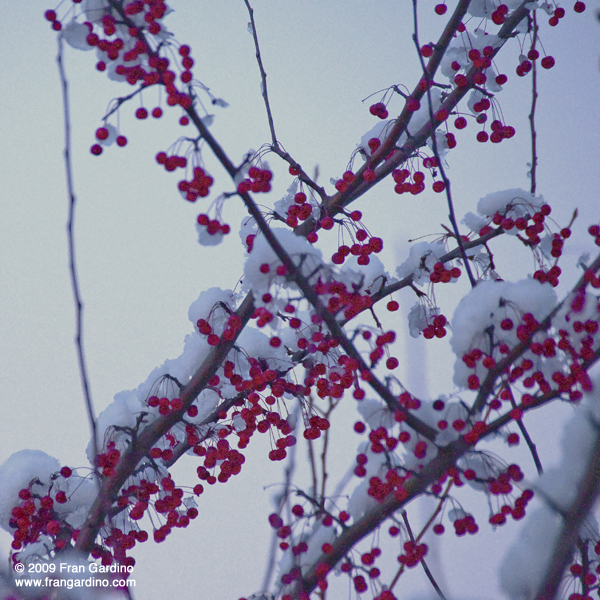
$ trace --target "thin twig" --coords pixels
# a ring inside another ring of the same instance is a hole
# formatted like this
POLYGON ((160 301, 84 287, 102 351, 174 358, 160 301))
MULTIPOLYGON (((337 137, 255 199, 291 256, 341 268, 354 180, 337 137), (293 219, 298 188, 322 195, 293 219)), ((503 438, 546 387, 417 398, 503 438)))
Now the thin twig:
POLYGON ((261 55, 254 17, 254 11, 249 2, 249 0, 244 0, 249 13, 251 29, 256 51, 256 58, 260 71, 262 83, 262 90, 261 90, 265 105, 273 145, 278 145, 272 113, 268 96, 267 83, 267 74, 264 68, 261 55))
MULTIPOLYGON (((443 593, 432 574, 427 565, 424 558, 421 558, 420 561, 426 575, 439 596, 443 600, 447 600, 443 593)), ((403 519, 411 540, 416 543, 415 538, 410 525, 407 514, 406 509, 401 512, 403 519)))
POLYGON ((530 435, 521 419, 517 419, 517 424, 524 438, 530 452, 538 473, 538 475, 543 474, 543 468, 538 454, 536 445, 533 441, 530 435))
POLYGON ((74 237, 74 232, 76 197, 74 191, 71 157, 71 134, 70 111, 68 83, 63 61, 63 43, 62 36, 58 35, 58 50, 57 61, 62 89, 65 138, 64 159, 69 208, 67 228, 70 277, 76 316, 76 332, 75 341, 77 352, 80 376, 91 433, 94 458, 93 468, 95 472, 98 453, 98 447, 95 415, 91 396, 84 349, 83 344, 83 305, 80 292, 76 264, 76 259, 74 237))
POLYGON ((438 151, 436 125, 434 118, 430 84, 431 78, 420 51, 420 47, 418 35, 418 25, 417 0, 413 0, 413 10, 414 30, 413 39, 427 85, 427 95, 429 116, 432 129, 431 139, 433 152, 438 164, 437 164, 445 186, 445 190, 449 211, 449 217, 457 243, 460 249, 462 260, 470 282, 471 286, 475 287, 476 281, 472 273, 468 258, 466 254, 462 237, 461 237, 455 215, 454 206, 451 193, 451 185, 444 168, 438 151))
MULTIPOLYGON (((535 113, 538 96, 537 87, 537 73, 536 60, 532 60, 532 96, 531 111, 528 118, 530 123, 531 147, 532 154, 530 175, 531 179, 531 185, 530 190, 532 195, 535 195, 536 189, 537 153, 537 134, 535 126, 535 113)), ((539 29, 536 17, 536 12, 532 10, 533 20, 533 32, 532 49, 535 49, 539 29)))
MULTIPOLYGON (((284 505, 289 499, 292 480, 296 467, 296 458, 298 445, 294 445, 288 449, 288 460, 284 472, 284 488, 280 496, 279 507, 280 512, 284 505)), ((276 554, 278 547, 279 538, 276 529, 272 531, 269 553, 262 583, 261 590, 265 593, 269 590, 276 564, 276 554)), ((299 411, 300 405, 298 402, 294 412, 297 424, 299 421, 299 411)))

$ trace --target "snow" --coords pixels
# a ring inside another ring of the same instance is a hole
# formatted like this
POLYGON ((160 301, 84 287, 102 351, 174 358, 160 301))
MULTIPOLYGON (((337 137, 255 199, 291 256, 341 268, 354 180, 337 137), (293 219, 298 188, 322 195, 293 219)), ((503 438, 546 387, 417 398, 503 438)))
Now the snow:
MULTIPOLYGON (((259 234, 254 241, 253 251, 247 257, 244 269, 243 290, 248 291, 253 291, 257 306, 261 305, 261 297, 270 290, 273 296, 277 296, 277 291, 286 281, 285 277, 276 274, 277 268, 281 263, 263 235, 259 234), (260 267, 264 264, 268 265, 270 270, 266 273, 261 272, 260 267)), ((288 229, 280 228, 273 228, 272 232, 296 265, 302 264, 302 272, 306 275, 313 272, 315 268, 322 264, 322 256, 320 250, 309 243, 304 237, 298 236, 288 229)), ((294 289, 295 285, 289 284, 288 289, 294 289)))
MULTIPOLYGON (((540 283, 536 280, 529 278, 517 282, 495 281, 482 281, 461 300, 453 316, 451 347, 457 357, 454 372, 454 383, 460 387, 466 387, 468 377, 474 373, 480 377, 484 377, 487 371, 479 361, 475 370, 468 368, 462 357, 477 347, 484 353, 489 353, 489 331, 493 331, 494 339, 512 346, 518 343, 516 329, 524 313, 531 313, 539 322, 548 315, 557 302, 557 298, 553 288, 540 283), (506 331, 501 328, 501 321, 508 318, 514 321, 514 327, 510 330, 506 331)), ((499 361, 500 356, 496 348, 494 358, 499 361)))
POLYGON ((364 151, 364 157, 369 157, 373 154, 368 144, 371 139, 378 139, 383 143, 389 134, 389 133, 393 127, 393 120, 388 120, 380 121, 361 137, 360 143, 358 146, 361 151, 361 155, 364 151))
MULTIPOLYGON (((541 502, 541 506, 528 515, 516 541, 507 551, 500 568, 500 581, 502 589, 512 600, 529 600, 533 598, 542 582, 557 539, 562 527, 562 518, 552 505, 564 511, 571 507, 588 466, 588 462, 599 435, 597 424, 600 417, 600 377, 595 380, 595 391, 584 396, 581 408, 577 410, 566 425, 561 438, 562 456, 559 463, 542 474, 532 486, 541 502)), ((583 537, 598 539, 598 526, 593 516, 584 523, 582 530, 583 537)))
POLYGON ((368 265, 358 265, 358 257, 351 255, 347 257, 341 271, 341 275, 352 275, 351 279, 351 285, 348 285, 349 282, 344 281, 344 276, 338 279, 346 284, 347 289, 353 289, 357 292, 363 292, 367 290, 372 294, 377 292, 387 282, 389 285, 391 279, 380 259, 372 253, 369 257, 370 260, 368 265))
POLYGON ((51 476, 59 471, 61 467, 57 459, 40 450, 23 449, 11 455, 0 468, 0 526, 9 533, 13 531, 9 526, 9 521, 12 517, 11 512, 13 508, 21 503, 18 494, 21 489, 26 489, 33 480, 38 479, 42 484, 34 484, 33 490, 43 496, 47 493, 51 476))
MULTIPOLYGON (((237 342, 239 346, 244 348, 248 355, 257 359, 265 359, 270 368, 277 369, 288 368, 292 366, 290 359, 283 344, 277 348, 270 345, 270 339, 272 338, 256 328, 246 326, 240 335, 237 342)), ((288 328, 286 328, 293 336, 295 334, 288 328)))
POLYGON ((418 338, 423 330, 432 322, 433 318, 439 314, 439 309, 435 308, 433 309, 418 302, 410 310, 408 317, 409 330, 411 337, 418 338))
POLYGON ((89 51, 94 48, 88 44, 86 39, 89 34, 89 30, 87 26, 72 19, 61 31, 62 38, 73 48, 84 51, 89 51))
POLYGON ((221 334, 227 322, 229 315, 227 311, 217 306, 221 303, 225 305, 232 311, 235 311, 237 303, 237 297, 232 290, 228 289, 224 290, 217 287, 212 287, 202 292, 197 300, 193 302, 188 311, 188 317, 195 328, 198 320, 203 319, 208 320, 215 331, 217 335, 221 334))
POLYGON ((532 207, 537 209, 544 204, 544 198, 540 195, 537 196, 520 188, 514 188, 491 193, 480 199, 477 206, 477 210, 480 215, 491 217, 497 212, 504 214, 508 217, 515 219, 530 212, 532 207))
POLYGON ((298 181, 296 178, 288 188, 286 196, 282 198, 274 203, 274 209, 277 214, 284 219, 287 217, 287 212, 290 206, 295 204, 294 198, 298 190, 298 181))
POLYGON ((429 283, 429 276, 436 262, 447 252, 446 247, 443 241, 437 241, 433 242, 419 242, 411 246, 409 256, 395 271, 400 280, 413 274, 413 282, 418 285, 423 285, 429 283))
POLYGON ((215 246, 220 244, 223 240, 224 235, 222 231, 220 230, 212 234, 208 232, 207 226, 196 223, 196 228, 198 236, 198 242, 203 246, 215 246))

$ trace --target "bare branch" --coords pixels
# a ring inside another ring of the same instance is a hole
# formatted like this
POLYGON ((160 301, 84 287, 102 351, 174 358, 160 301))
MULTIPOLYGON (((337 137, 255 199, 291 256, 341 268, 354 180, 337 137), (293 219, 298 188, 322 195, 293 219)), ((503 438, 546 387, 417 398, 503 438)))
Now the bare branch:
MULTIPOLYGON (((530 172, 531 182, 530 190, 533 196, 536 191, 536 179, 538 159, 537 154, 537 133, 535 123, 535 113, 538 96, 537 85, 537 60, 532 60, 532 100, 530 113, 528 118, 530 123, 531 149, 531 167, 530 172)), ((532 19, 533 23, 533 36, 531 48, 535 51, 538 34, 539 27, 537 23, 537 17, 534 10, 532 19)))
POLYGON ((249 13, 251 30, 255 46, 257 62, 260 70, 262 87, 261 91, 264 101, 273 145, 276 146, 278 145, 268 94, 267 83, 267 74, 264 68, 261 55, 254 16, 254 11, 250 4, 249 0, 244 0, 249 13))
POLYGON ((596 428, 596 439, 594 445, 581 486, 572 505, 563 517, 563 525, 543 582, 536 596, 536 600, 551 600, 555 598, 565 570, 572 558, 574 549, 579 537, 581 527, 593 506, 600 491, 600 429, 596 428))
POLYGON ((63 40, 61 35, 58 35, 58 50, 57 61, 62 89, 65 139, 64 159, 69 207, 67 230, 70 276, 76 316, 76 332, 75 341, 77 352, 80 377, 90 429, 94 458, 94 468, 98 454, 98 446, 95 414, 91 395, 85 355, 83 344, 83 304, 80 294, 76 263, 76 254, 74 236, 76 198, 74 190, 71 157, 71 126, 68 81, 66 75, 63 58, 63 40))
POLYGON ((446 174, 438 149, 437 139, 435 133, 436 122, 434 118, 430 84, 433 81, 425 64, 423 57, 420 52, 420 47, 418 35, 418 23, 417 0, 413 0, 413 8, 414 30, 413 38, 416 48, 417 53, 427 84, 427 92, 428 108, 430 121, 433 131, 431 138, 433 152, 437 162, 437 166, 443 179, 449 210, 449 217, 461 255, 471 286, 475 288, 476 282, 472 273, 470 264, 464 248, 464 240, 460 234, 455 215, 454 206, 451 194, 451 184, 446 174))

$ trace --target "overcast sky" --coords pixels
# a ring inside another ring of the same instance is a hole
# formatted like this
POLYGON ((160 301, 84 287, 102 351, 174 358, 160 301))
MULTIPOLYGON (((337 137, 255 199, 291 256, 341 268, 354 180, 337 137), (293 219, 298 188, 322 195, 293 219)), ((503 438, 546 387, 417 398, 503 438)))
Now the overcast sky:
MULTIPOLYGON (((199 247, 194 226, 196 215, 209 207, 206 199, 189 206, 176 191, 177 176, 157 166, 153 156, 186 133, 177 125, 178 111, 165 108, 164 118, 140 123, 132 115, 141 102, 137 98, 121 109, 120 128, 130 141, 126 148, 109 147, 100 158, 88 152, 110 99, 131 91, 127 84, 115 84, 94 69, 94 54, 67 49, 66 62, 71 92, 75 186, 78 201, 76 231, 78 269, 85 308, 85 343, 93 400, 99 413, 119 390, 137 388, 153 368, 180 354, 184 337, 191 329, 186 312, 201 290, 213 286, 234 288, 242 272, 243 256, 237 232, 242 210, 233 197, 223 210, 233 232, 219 248, 199 247)), ((56 36, 42 15, 50 6, 38 0, 3 5, 1 22, 0 171, 0 463, 20 448, 40 448, 70 466, 86 465, 84 452, 89 436, 74 348, 74 313, 69 280, 65 226, 68 208, 64 182, 62 105, 56 63, 56 36)), ((278 135, 287 150, 309 171, 318 166, 322 186, 343 173, 360 137, 376 123, 365 97, 400 82, 412 89, 418 77, 408 1, 385 0, 308 1, 256 0, 255 13, 278 135)), ((150 542, 135 555, 136 598, 236 598, 259 589, 268 542, 266 520, 272 491, 262 487, 281 480, 281 466, 266 462, 267 443, 261 439, 239 477, 210 489, 200 506, 200 518, 186 531, 175 531, 162 546, 150 542)), ((575 207, 580 209, 573 245, 563 263, 572 267, 581 250, 582 231, 598 217, 600 121, 597 117, 599 82, 600 27, 593 16, 598 4, 590 2, 590 10, 578 16, 571 9, 555 30, 542 18, 541 39, 548 53, 556 56, 556 67, 540 73, 538 190, 553 207, 557 223, 566 226, 575 207)), ((180 42, 191 45, 195 76, 231 105, 226 109, 216 109, 212 131, 235 162, 269 140, 247 12, 242 0, 173 2, 174 13, 165 22, 180 42)), ((527 174, 530 151, 527 120, 531 79, 514 75, 519 50, 514 39, 499 60, 510 80, 498 97, 506 122, 517 129, 516 137, 499 145, 477 144, 473 124, 457 135, 458 147, 447 156, 458 216, 474 208, 479 197, 502 188, 529 187, 527 174)), ((417 197, 396 196, 386 182, 357 203, 373 233, 387 240, 383 260, 390 272, 403 261, 409 239, 441 231, 440 223, 447 221, 443 198, 429 191, 417 197)), ((409 340, 400 370, 418 393, 451 393, 451 362, 442 343, 421 350, 409 340)), ((453 594, 469 595, 469 581, 459 575, 467 566, 462 560, 477 541, 446 539, 461 551, 447 576, 453 594)), ((498 245, 502 277, 518 279, 534 265, 526 254, 506 255, 498 245)), ((421 42, 433 41, 445 20, 423 3, 421 42)), ((232 187, 207 151, 203 157, 216 182, 212 197, 232 187)), ((291 181, 280 168, 265 204, 281 198, 291 181)), ((531 420, 532 431, 542 432, 538 445, 549 454, 554 440, 544 429, 551 421, 531 420)), ((515 535, 515 523, 484 539, 495 545, 515 535)), ((494 566, 482 560, 480 577, 492 587, 494 566)), ((142 103, 149 109, 160 104, 156 90, 145 91, 142 103)), ((0 549, 7 554, 11 538, 0 533, 0 549)), ((190 460, 186 475, 193 486, 195 466, 190 460)), ((397 332, 406 332, 405 322, 397 322, 397 332)), ((351 411, 339 421, 353 422, 351 411)))

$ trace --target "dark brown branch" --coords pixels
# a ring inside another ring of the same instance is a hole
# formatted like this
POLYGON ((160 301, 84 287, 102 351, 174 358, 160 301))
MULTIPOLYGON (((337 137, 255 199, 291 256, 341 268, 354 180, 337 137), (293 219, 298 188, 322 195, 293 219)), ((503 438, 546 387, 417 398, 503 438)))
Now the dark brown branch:
MULTIPOLYGON (((536 331, 531 333, 529 337, 518 344, 512 350, 505 358, 500 361, 489 371, 480 388, 475 401, 470 411, 470 414, 475 414, 483 409, 498 377, 520 356, 527 351, 532 342, 536 332, 545 331, 551 326, 552 320, 556 314, 560 311, 569 296, 557 305, 545 319, 543 319, 536 331)), ((584 273, 581 277, 573 289, 572 293, 577 293, 585 288, 587 284, 586 278, 584 273)), ((600 267, 600 255, 598 255, 590 267, 590 270, 597 271, 600 267)))
POLYGON ((237 331, 234 339, 230 340, 221 339, 220 343, 214 347, 186 385, 181 389, 180 398, 183 404, 182 409, 158 418, 141 432, 137 438, 127 448, 116 467, 114 475, 104 479, 96 499, 90 510, 89 515, 79 534, 75 547, 79 551, 89 553, 102 526, 122 486, 135 470, 138 464, 169 429, 179 422, 198 395, 206 386, 234 345, 237 338, 249 320, 254 310, 252 294, 248 294, 236 312, 242 322, 242 328, 237 331))
MULTIPOLYGON (((350 184, 345 192, 338 192, 324 203, 324 211, 330 216, 335 216, 351 203, 363 195, 408 159, 413 156, 418 149, 425 145, 427 139, 433 135, 435 129, 429 121, 417 132, 410 136, 400 149, 396 145, 401 136, 405 132, 413 113, 405 105, 388 136, 379 148, 359 170, 354 181, 350 184), (375 169, 375 178, 368 182, 364 181, 363 174, 367 168, 375 169)), ((427 64, 427 75, 433 80, 445 52, 469 6, 470 0, 460 0, 437 43, 433 45, 434 51, 427 64)), ((467 85, 463 87, 455 87, 446 97, 439 109, 451 113, 468 92, 475 87, 473 76, 481 70, 473 66, 467 74, 467 85)), ((497 35, 502 39, 506 40, 512 36, 516 27, 529 13, 529 0, 524 0, 520 6, 507 18, 497 35)), ((311 231, 318 229, 319 225, 312 216, 294 230, 300 235, 306 235, 311 231)), ((418 84, 411 94, 411 98, 420 101, 426 92, 418 84)), ((490 58, 494 58, 504 44, 495 48, 490 58)))
POLYGON ((404 414, 406 424, 432 442, 437 435, 437 431, 423 422, 399 404, 392 392, 372 374, 371 370, 353 344, 347 337, 336 317, 329 312, 313 287, 300 271, 275 236, 258 208, 248 193, 240 194, 248 210, 272 249, 285 267, 291 278, 298 286, 305 297, 325 323, 333 337, 337 340, 348 356, 356 360, 361 371, 370 373, 369 384, 386 403, 391 410, 398 410, 404 414))
POLYGON ((314 563, 302 579, 295 583, 291 597, 298 598, 301 592, 310 593, 317 585, 319 578, 317 571, 317 565, 325 564, 333 568, 358 542, 367 536, 392 514, 408 504, 415 498, 422 494, 430 484, 438 480, 470 446, 461 438, 443 448, 439 449, 438 455, 415 476, 407 480, 404 485, 405 495, 397 496, 392 492, 381 502, 367 512, 351 526, 343 530, 340 536, 332 543, 333 549, 330 553, 321 555, 314 563))
POLYGON ((536 596, 536 600, 554 600, 561 582, 565 570, 572 558, 574 549, 578 539, 581 527, 594 504, 600 492, 600 429, 596 428, 596 438, 587 469, 576 497, 572 505, 563 517, 563 525, 543 582, 536 596))
POLYGON ((307 185, 317 193, 324 203, 328 198, 327 194, 324 189, 308 176, 299 163, 294 160, 289 153, 288 153, 282 148, 280 143, 271 145, 271 151, 285 161, 294 169, 298 172, 298 176, 301 182, 305 183, 307 185))
MULTIPOLYGON (((401 280, 382 288, 371 296, 374 304, 387 296, 406 287, 413 287, 414 277, 412 274, 401 280)), ((479 246, 484 246, 490 240, 506 232, 500 227, 474 240, 468 242, 464 242, 464 249, 467 250, 479 246)), ((460 248, 456 248, 451 251, 438 258, 439 262, 445 263, 461 257, 461 252, 460 248)))

